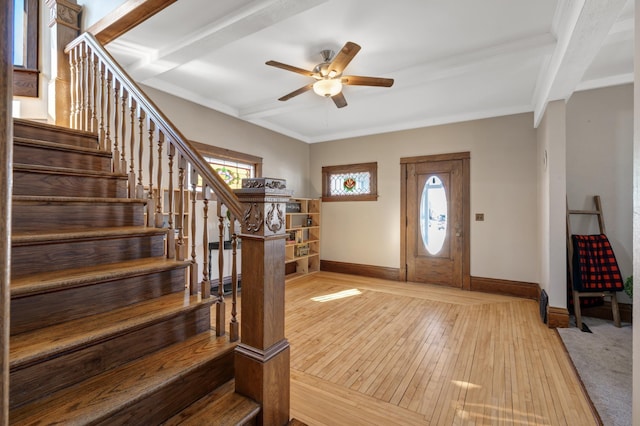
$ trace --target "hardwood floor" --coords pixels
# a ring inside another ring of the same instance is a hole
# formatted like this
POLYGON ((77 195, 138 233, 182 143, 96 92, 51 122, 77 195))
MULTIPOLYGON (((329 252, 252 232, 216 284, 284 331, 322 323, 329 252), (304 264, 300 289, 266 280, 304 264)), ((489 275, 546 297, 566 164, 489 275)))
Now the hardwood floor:
POLYGON ((556 331, 549 329, 539 321, 538 304, 534 301, 420 284, 402 283, 324 272, 286 282, 286 334, 291 346, 291 416, 310 425, 450 425, 454 424, 597 425, 587 399, 556 331))

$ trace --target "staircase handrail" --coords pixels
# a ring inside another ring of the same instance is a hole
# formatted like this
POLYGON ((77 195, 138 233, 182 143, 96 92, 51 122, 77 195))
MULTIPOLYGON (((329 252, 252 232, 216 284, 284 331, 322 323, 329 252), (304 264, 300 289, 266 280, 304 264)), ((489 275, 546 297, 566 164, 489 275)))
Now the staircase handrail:
POLYGON ((241 204, 236 195, 223 179, 213 170, 205 159, 193 146, 189 141, 161 111, 156 105, 92 34, 85 32, 66 46, 65 53, 69 54, 72 49, 84 42, 90 46, 94 53, 98 55, 109 67, 111 72, 120 80, 129 94, 135 98, 136 102, 144 107, 145 111, 153 116, 156 125, 161 127, 164 134, 173 141, 178 152, 194 166, 203 180, 213 191, 219 199, 223 202, 236 218, 241 218, 243 213, 241 204))

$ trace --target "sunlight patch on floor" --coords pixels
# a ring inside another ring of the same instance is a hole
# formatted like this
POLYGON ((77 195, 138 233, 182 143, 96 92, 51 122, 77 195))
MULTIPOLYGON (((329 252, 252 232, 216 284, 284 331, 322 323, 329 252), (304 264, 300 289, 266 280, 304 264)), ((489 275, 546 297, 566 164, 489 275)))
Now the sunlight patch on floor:
POLYGON ((315 297, 311 298, 312 301, 321 302, 321 303, 329 301, 336 300, 353 296, 357 296, 363 293, 357 289, 350 289, 334 293, 315 297))
POLYGON ((469 382, 456 380, 452 380, 452 383, 457 386, 463 389, 478 389, 482 388, 482 386, 475 384, 469 382))

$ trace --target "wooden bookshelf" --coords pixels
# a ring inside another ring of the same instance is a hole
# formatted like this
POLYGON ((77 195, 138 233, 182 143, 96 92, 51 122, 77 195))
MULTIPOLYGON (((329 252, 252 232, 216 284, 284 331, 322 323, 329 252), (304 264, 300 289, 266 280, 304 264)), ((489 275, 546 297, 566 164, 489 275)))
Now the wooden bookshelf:
POLYGON ((287 203, 286 222, 286 228, 287 236, 285 252, 285 271, 287 279, 302 275, 319 271, 320 267, 320 211, 321 201, 318 199, 302 198, 293 198, 287 203))

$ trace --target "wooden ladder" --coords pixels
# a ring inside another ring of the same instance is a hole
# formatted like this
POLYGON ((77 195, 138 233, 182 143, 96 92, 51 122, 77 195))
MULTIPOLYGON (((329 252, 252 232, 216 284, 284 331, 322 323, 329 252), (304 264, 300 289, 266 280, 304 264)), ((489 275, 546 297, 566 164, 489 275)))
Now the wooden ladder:
POLYGON ((595 208, 594 210, 570 210, 567 201, 566 218, 566 225, 567 245, 569 276, 569 281, 573 295, 574 310, 576 319, 576 324, 579 329, 582 329, 582 324, 580 304, 580 297, 610 297, 614 322, 616 327, 621 327, 620 319, 619 308, 615 291, 583 292, 575 290, 573 283, 573 250, 571 224, 570 215, 594 215, 597 217, 600 234, 606 235, 606 230, 600 196, 596 195, 593 197, 595 208))

